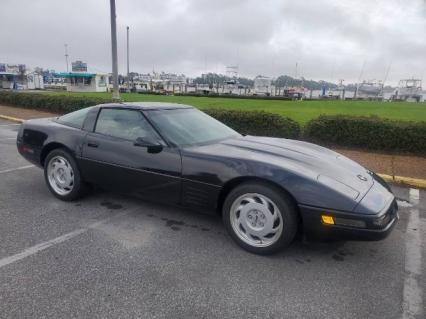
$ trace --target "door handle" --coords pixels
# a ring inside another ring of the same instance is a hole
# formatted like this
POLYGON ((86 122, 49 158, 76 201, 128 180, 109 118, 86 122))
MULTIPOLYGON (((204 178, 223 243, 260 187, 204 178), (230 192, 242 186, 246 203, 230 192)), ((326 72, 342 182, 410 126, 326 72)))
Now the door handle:
POLYGON ((89 147, 97 148, 99 145, 99 143, 94 141, 88 141, 87 144, 88 148, 89 147))

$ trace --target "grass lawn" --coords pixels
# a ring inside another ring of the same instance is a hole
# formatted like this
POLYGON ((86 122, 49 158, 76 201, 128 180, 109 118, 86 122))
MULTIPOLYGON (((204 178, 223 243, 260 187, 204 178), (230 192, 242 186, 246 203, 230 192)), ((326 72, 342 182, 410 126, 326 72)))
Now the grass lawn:
MULTIPOLYGON (((220 98, 177 96, 151 95, 132 93, 125 93, 120 96, 125 101, 131 102, 140 101, 155 101, 179 103, 191 105, 201 109, 206 108, 213 108, 234 109, 254 111, 255 110, 262 110, 286 116, 295 120, 303 125, 309 120, 317 117, 322 114, 343 114, 363 116, 375 115, 381 117, 395 120, 418 121, 426 121, 426 103, 409 103, 403 102, 399 103, 360 101, 288 101, 220 98)), ((55 92, 45 92, 42 94, 57 94, 83 96, 100 97, 110 98, 112 93, 77 93, 55 92)))

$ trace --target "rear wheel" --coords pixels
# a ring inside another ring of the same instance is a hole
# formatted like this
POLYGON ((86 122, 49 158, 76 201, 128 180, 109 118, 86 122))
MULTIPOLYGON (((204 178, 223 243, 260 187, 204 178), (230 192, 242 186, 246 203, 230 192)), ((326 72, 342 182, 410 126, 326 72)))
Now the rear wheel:
POLYGON ((223 206, 223 218, 225 226, 232 237, 241 247, 251 252, 259 254, 271 254, 280 250, 289 245, 294 238, 297 230, 297 211, 293 201, 288 195, 273 187, 260 183, 247 183, 239 186, 232 190, 227 197, 223 206))
POLYGON ((83 194, 85 187, 81 179, 80 172, 74 159, 65 149, 55 149, 48 154, 45 160, 44 174, 46 182, 50 191, 58 198, 65 201, 71 201, 77 199, 83 194))

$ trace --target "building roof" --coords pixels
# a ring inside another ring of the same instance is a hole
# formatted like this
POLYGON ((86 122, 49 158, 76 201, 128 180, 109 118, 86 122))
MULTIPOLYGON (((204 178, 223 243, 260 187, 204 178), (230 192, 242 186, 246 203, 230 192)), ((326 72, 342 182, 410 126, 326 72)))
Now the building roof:
POLYGON ((157 102, 125 102, 121 103, 115 103, 101 104, 96 106, 99 107, 117 107, 117 106, 126 108, 135 109, 147 110, 166 109, 184 109, 193 108, 193 107, 188 105, 182 104, 173 103, 157 102))
POLYGON ((61 77, 75 77, 90 78, 96 76, 96 74, 95 73, 77 72, 62 72, 58 73, 54 73, 54 76, 61 77))
POLYGON ((0 75, 16 75, 16 76, 20 74, 8 72, 0 72, 0 75))

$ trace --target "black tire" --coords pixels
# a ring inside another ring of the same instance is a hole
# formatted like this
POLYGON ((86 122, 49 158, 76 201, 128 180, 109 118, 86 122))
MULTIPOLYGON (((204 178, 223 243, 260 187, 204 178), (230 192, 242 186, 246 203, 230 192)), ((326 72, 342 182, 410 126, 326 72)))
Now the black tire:
POLYGON ((297 232, 298 226, 298 214, 296 206, 291 197, 276 187, 260 182, 252 182, 239 185, 230 192, 226 198, 223 206, 222 215, 225 226, 229 234, 238 245, 244 249, 250 252, 263 255, 267 255, 275 253, 287 247, 293 240, 297 232), (254 193, 259 194, 264 196, 273 202, 279 210, 283 222, 281 235, 277 235, 276 241, 265 247, 259 247, 251 245, 241 239, 232 226, 231 218, 231 209, 234 202, 246 194, 252 194, 254 193))
POLYGON ((87 188, 81 177, 80 171, 75 160, 71 154, 65 149, 59 148, 51 151, 47 156, 44 163, 44 174, 46 183, 49 189, 54 196, 61 200, 66 201, 73 201, 81 197, 85 193, 87 188), (58 156, 64 158, 69 164, 72 168, 73 174, 73 185, 72 189, 69 193, 65 194, 60 194, 54 189, 49 181, 48 174, 48 168, 50 161, 58 156))

